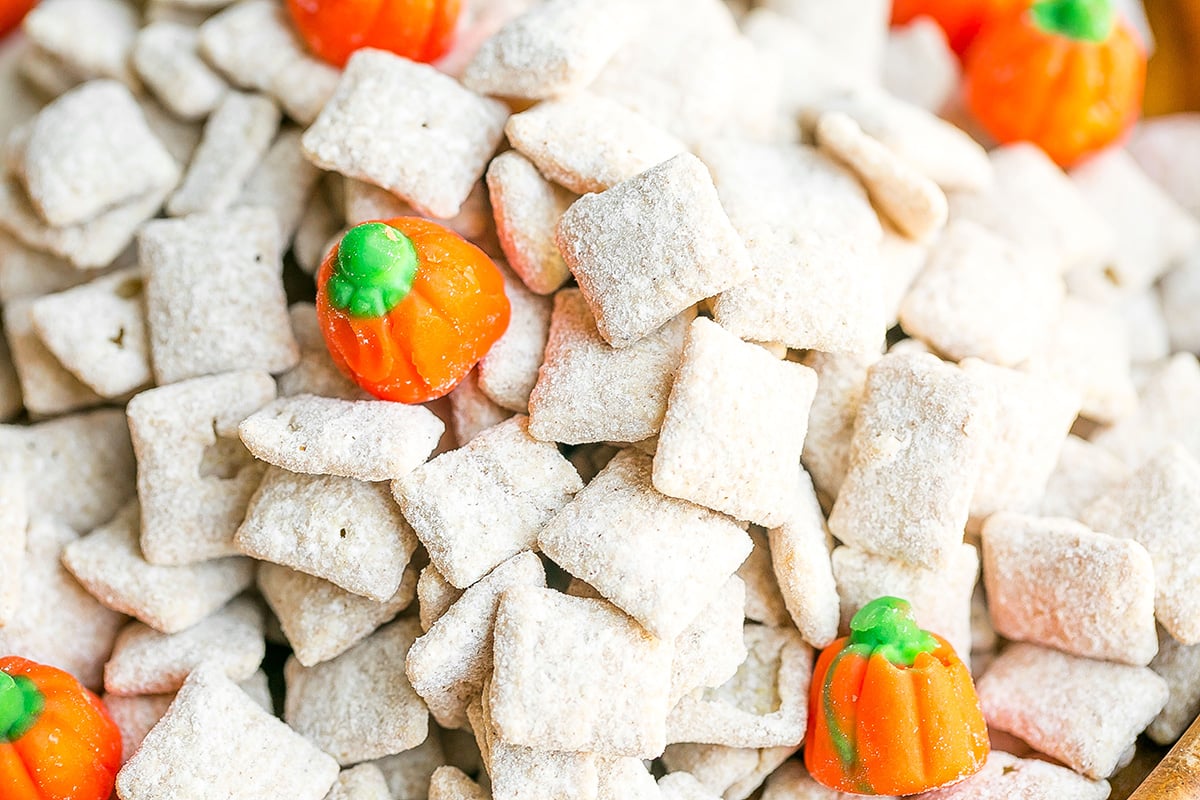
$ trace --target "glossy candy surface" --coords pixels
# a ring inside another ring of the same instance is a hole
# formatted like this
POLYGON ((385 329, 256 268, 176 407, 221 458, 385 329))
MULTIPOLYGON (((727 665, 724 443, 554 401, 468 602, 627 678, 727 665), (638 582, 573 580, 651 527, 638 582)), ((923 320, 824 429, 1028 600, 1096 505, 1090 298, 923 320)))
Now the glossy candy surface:
POLYGON ((287 7, 297 29, 313 53, 330 64, 341 67, 355 50, 365 47, 386 50, 416 61, 428 62, 437 59, 450 48, 462 0, 288 0, 287 7))
POLYGON ((936 21, 945 33, 951 47, 960 57, 964 56, 987 18, 1028 5, 1029 0, 894 0, 892 7, 892 23, 898 25, 906 24, 921 16, 928 17, 936 21))

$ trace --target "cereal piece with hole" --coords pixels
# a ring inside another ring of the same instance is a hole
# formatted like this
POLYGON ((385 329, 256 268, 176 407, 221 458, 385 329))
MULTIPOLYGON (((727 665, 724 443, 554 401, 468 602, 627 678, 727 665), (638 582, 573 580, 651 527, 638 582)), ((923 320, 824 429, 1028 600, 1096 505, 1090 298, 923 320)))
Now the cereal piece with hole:
POLYGON ((530 433, 539 439, 574 444, 603 441, 636 443, 658 433, 665 415, 671 386, 678 369, 689 324, 695 314, 690 309, 632 345, 617 350, 602 339, 590 310, 580 290, 568 288, 556 293, 544 359, 530 397, 530 433))
POLYGON ((830 560, 831 540, 810 478, 802 473, 801 487, 782 524, 768 532, 768 541, 774 575, 790 618, 806 642, 816 647, 826 647, 836 638, 839 622, 839 598, 830 560))
POLYGON ((528 550, 505 561, 465 591, 415 642, 407 654, 406 673, 414 689, 426 702, 437 723, 449 728, 459 728, 467 724, 466 708, 470 700, 479 693, 492 668, 493 630, 496 609, 504 592, 516 586, 545 586, 545 573, 540 559, 528 550))
POLYGON ((518 413, 528 414, 529 397, 538 379, 538 371, 543 359, 548 337, 553 303, 551 298, 539 296, 530 291, 506 269, 503 273, 506 294, 511 308, 509 325, 502 336, 497 340, 479 363, 477 371, 479 389, 500 406, 518 413))
POLYGON ((1148 666, 1167 681, 1170 693, 1167 703, 1146 731, 1149 738, 1158 744, 1169 745, 1179 738, 1200 713, 1200 666, 1200 646, 1182 644, 1164 632, 1159 636, 1159 651, 1148 666))
POLYGON ((417 595, 419 603, 419 613, 422 629, 427 632, 436 622, 462 595, 464 591, 453 586, 445 578, 431 563, 421 569, 417 585, 417 595))
POLYGON ((280 112, 272 100, 264 95, 228 91, 205 123, 203 135, 181 184, 166 204, 169 216, 180 217, 193 214, 222 212, 234 204, 251 174, 262 160, 279 128, 280 112))
MULTIPOLYGON (((98 689, 102 682, 102 670, 119 630, 127 618, 106 608, 82 588, 62 565, 60 559, 64 547, 77 539, 78 535, 66 524, 50 517, 38 516, 31 519, 26 535, 20 588, 21 604, 0 630, 0 650, 54 666, 69 672, 90 688, 98 689)), ((34 506, 31 501, 31 509, 53 506, 34 506)))
POLYGON ((218 663, 233 681, 242 681, 253 675, 261 663, 265 653, 262 609, 253 599, 242 596, 185 631, 172 634, 160 633, 139 622, 131 622, 120 631, 104 671, 105 692, 122 696, 162 694, 178 690, 189 673, 202 663, 218 663))
POLYGON ((774 572, 767 534, 759 528, 752 528, 749 533, 754 546, 750 555, 735 574, 744 582, 746 588, 745 619, 776 627, 788 625, 791 621, 774 572))
MULTIPOLYGON (((746 584, 735 575, 726 582, 713 601, 704 608, 674 640, 670 701, 673 706, 684 696, 697 689, 719 686, 734 676, 747 654, 742 632, 746 594, 746 584)), ((588 585, 573 578, 571 588, 588 585)), ((600 597, 593 590, 591 594, 581 596, 600 597)))
POLYGON ((454 217, 483 173, 502 136, 507 110, 503 103, 474 94, 430 66, 414 63, 387 52, 367 49, 352 54, 333 97, 301 140, 306 154, 317 166, 378 185, 405 199, 421 211, 443 219, 454 217))
POLYGON ((1037 511, 1040 516, 1078 518, 1087 506, 1102 496, 1118 488, 1130 477, 1131 469, 1117 457, 1101 447, 1077 436, 1071 434, 1063 442, 1056 465, 1049 478, 1037 511))
POLYGON ((507 151, 492 161, 487 172, 487 184, 500 244, 509 264, 530 291, 540 294, 551 294, 572 277, 555 244, 555 230, 561 216, 575 199, 575 195, 547 180, 527 158, 516 151, 507 151))
POLYGON ((664 749, 671 677, 672 643, 656 639, 606 601, 570 597, 548 589, 520 586, 503 593, 495 621, 494 674, 487 697, 497 735, 507 742, 528 747, 654 758, 664 749))
POLYGON ((117 791, 125 800, 146 800, 166 796, 192 798, 196 800, 254 800, 268 796, 288 797, 294 800, 322 800, 338 777, 338 762, 256 704, 215 665, 203 665, 192 672, 166 713, 118 775, 117 791))
POLYGON ((848 473, 829 518, 830 532, 843 542, 920 567, 935 568, 950 558, 961 539, 968 517, 970 500, 992 432, 996 401, 990 386, 929 355, 886 355, 871 367, 853 438, 848 473))
POLYGON ((64 565, 87 590, 109 608, 131 615, 155 630, 168 634, 179 632, 203 620, 253 583, 255 571, 253 561, 244 558, 230 557, 185 566, 157 566, 144 561, 139 544, 140 528, 140 512, 136 501, 131 501, 109 522, 65 547, 62 559, 64 565))
POLYGON ((880 357, 874 353, 844 353, 840 354, 812 351, 805 355, 803 362, 817 373, 818 384, 809 413, 807 430, 802 455, 802 462, 826 507, 831 507, 846 476, 855 421, 860 408, 870 366, 880 357))
POLYGON ((769 775, 788 768, 784 763, 798 749, 793 746, 770 748, 736 748, 719 745, 683 743, 668 746, 662 758, 668 772, 688 772, 711 792, 728 800, 744 800, 755 792, 769 775))
POLYGON ((1018 737, 1091 779, 1104 779, 1114 772, 1122 755, 1163 707, 1169 694, 1166 682, 1148 668, 1086 659, 1030 644, 1016 642, 1000 654, 977 683, 980 704, 990 726, 1018 737))
POLYGON ((424 703, 404 677, 397 675, 397 670, 421 630, 415 619, 407 618, 385 626, 335 659, 307 668, 292 658, 285 667, 287 690, 284 713, 285 721, 339 761, 343 766, 408 750, 422 743, 428 734, 428 713, 424 703))
POLYGON ((529 100, 537 100, 575 93, 592 82, 617 49, 641 30, 647 21, 644 6, 630 0, 552 0, 533 8, 511 21, 483 43, 462 74, 463 85, 481 94, 529 100))
POLYGON ((241 440, 255 457, 291 472, 348 477, 363 481, 382 481, 402 476, 424 463, 435 448, 445 428, 441 420, 425 407, 378 401, 352 401, 302 394, 276 400, 243 420, 238 429, 241 440))
POLYGON ((1081 396, 1068 386, 1044 376, 1001 367, 969 357, 959 364, 968 375, 992 386, 997 401, 995 422, 991 441, 987 444, 978 479, 971 498, 970 512, 972 519, 981 520, 998 511, 1033 512, 1043 496, 1060 451, 1079 410, 1081 396))
POLYGON ((371 634, 375 629, 391 620, 401 611, 410 606, 415 596, 418 572, 410 563, 395 594, 388 600, 382 603, 349 592, 330 582, 268 562, 259 564, 258 587, 267 603, 278 619, 284 634, 298 661, 306 668, 334 658, 371 634))
POLYGON ((711 170, 722 203, 742 240, 746 242, 752 266, 751 278, 723 291, 712 306, 715 320, 739 337, 759 341, 778 341, 791 347, 841 353, 878 351, 884 339, 881 285, 877 248, 882 231, 864 191, 852 174, 813 148, 789 145, 766 145, 728 139, 704 142, 698 152, 711 170))
POLYGON ((606 97, 585 93, 566 99, 542 103, 511 117, 505 127, 505 131, 514 148, 523 155, 548 179, 577 194, 605 191, 687 150, 683 143, 639 114, 606 97))
POLYGON ((168 383, 201 375, 239 369, 258 369, 279 373, 296 366, 300 353, 290 327, 281 276, 282 266, 278 228, 273 214, 267 209, 236 209, 221 213, 197 215, 177 220, 159 220, 144 226, 139 234, 139 260, 143 270, 152 362, 158 383, 168 383), (190 302, 180 303, 179 297, 187 297, 190 302))
POLYGON ((1181 443, 1195 458, 1200 458, 1200 426, 1196 426, 1196 411, 1200 402, 1200 364, 1191 353, 1178 353, 1159 366, 1146 380, 1141 389, 1140 402, 1134 412, 1110 427, 1098 432, 1094 438, 1095 443, 1118 457, 1131 468, 1137 468, 1162 448, 1173 442, 1181 443))
POLYGON ((300 145, 302 133, 297 127, 285 126, 247 179, 235 204, 239 206, 269 208, 274 212, 280 228, 282 249, 286 250, 292 241, 311 195, 322 173, 304 157, 300 145))
POLYGON ((1136 541, 1094 532, 1079 523, 1061 519, 1045 519, 1000 512, 988 518, 982 529, 983 574, 991 619, 997 632, 1009 639, 1032 642, 1081 656, 1143 666, 1149 663, 1158 648, 1154 622, 1155 571, 1148 551, 1136 541))
POLYGON ((369 763, 365 763, 343 770, 325 800, 392 800, 385 777, 378 767, 369 763))
POLYGON ((268 374, 246 371, 195 379, 142 392, 131 400, 126 409, 138 467, 138 490, 142 519, 141 547, 146 560, 155 565, 179 565, 239 554, 232 537, 245 514, 247 504, 267 466, 255 460, 236 437, 236 427, 243 418, 274 399, 274 384, 268 374))
POLYGON ((799 492, 799 465, 807 424, 807 417, 817 385, 817 374, 803 365, 780 360, 752 344, 746 343, 708 318, 697 318, 691 324, 680 367, 673 384, 654 459, 653 484, 659 492, 769 527, 782 523, 788 502, 799 492), (696 460, 695 453, 709 447, 710 458, 696 460))
POLYGON ((290 397, 305 394, 349 400, 365 399, 371 397, 338 370, 331 358, 318 322, 315 305, 309 302, 299 302, 288 307, 290 325, 300 353, 299 363, 278 377, 279 397, 290 397))
POLYGON ((218 107, 228 87, 225 81, 201 59, 198 51, 199 33, 194 27, 175 22, 159 21, 148 25, 139 32, 132 51, 132 64, 142 82, 170 112, 185 120, 201 120, 218 107))
POLYGON ((53 0, 41 4, 28 14, 22 27, 25 34, 38 49, 56 62, 77 82, 100 78, 111 78, 121 81, 132 89, 138 89, 138 82, 129 63, 129 56, 139 28, 138 9, 123 0, 53 0))
POLYGON ((1178 443, 1168 445, 1144 463, 1123 486, 1098 499, 1083 512, 1081 520, 1095 530, 1131 538, 1145 547, 1153 562, 1155 577, 1155 613, 1160 624, 1181 643, 1191 645, 1200 644, 1200 583, 1196 579, 1196 568, 1200 561, 1200 532, 1195 524, 1200 515, 1200 463, 1178 443))
POLYGON ((1112 232, 1115 244, 1108 258, 1101 261, 1083 264, 1067 276, 1074 292, 1099 299, 1110 299, 1115 292, 1128 292, 1148 289, 1177 261, 1200 246, 1200 223, 1145 174, 1130 155, 1123 149, 1113 148, 1071 170, 1070 177, 1086 201, 1100 216, 1112 232))
POLYGON ((268 469, 247 508, 245 518, 233 539, 238 549, 249 555, 322 578, 352 592, 382 603, 390 599, 400 585, 404 569, 417 546, 416 538, 393 501, 386 483, 371 483, 343 477, 302 475, 272 466, 268 469))
POLYGON ((174 185, 179 177, 179 167, 150 128, 128 88, 114 80, 97 80, 81 86, 56 99, 34 118, 19 170, 33 207, 50 227, 59 228, 82 224, 118 205, 174 185))
POLYGON ((439 767, 431 776, 428 793, 428 800, 490 800, 491 796, 465 773, 456 767, 447 765, 439 767))
POLYGON ((25 407, 32 415, 51 416, 102 404, 103 399, 64 367, 38 336, 33 324, 33 306, 35 299, 26 298, 10 302, 3 307, 4 330, 25 407))
POLYGON ((973 223, 955 220, 932 247, 926 264, 900 305, 899 320, 905 331, 954 361, 973 356, 1005 367, 1020 364, 1044 346, 1059 316, 1066 289, 1053 264, 1037 251, 1028 251, 973 223))
POLYGON ((942 568, 934 570, 914 566, 889 558, 872 554, 851 546, 836 546, 831 555, 831 564, 841 602, 841 630, 848 630, 849 622, 855 613, 874 598, 885 595, 902 597, 911 603, 916 619, 923 629, 934 631, 946 639, 965 662, 971 650, 970 600, 980 571, 980 559, 975 547, 965 543, 955 545, 942 568))
POLYGON ((874 204, 901 232, 913 239, 927 239, 945 226, 948 215, 948 203, 944 193, 939 186, 881 143, 864 133, 854 120, 842 112, 834 111, 820 115, 814 133, 822 149, 854 171, 867 189, 874 204))
POLYGON ((691 695, 683 697, 671 712, 667 725, 668 741, 719 744, 736 747, 766 747, 795 746, 803 741, 806 726, 808 690, 812 663, 812 651, 795 630, 747 624, 744 633, 748 656, 732 679, 701 696, 691 695))
POLYGON ((651 458, 630 448, 621 451, 538 535, 538 547, 554 562, 587 583, 661 639, 670 640, 683 631, 718 594, 752 550, 752 543, 741 527, 727 517, 691 503, 658 493, 651 484, 651 458))
POLYGON ((940 113, 957 93, 962 70, 959 60, 948 44, 945 33, 931 17, 919 17, 905 25, 892 28, 884 51, 883 87, 891 94, 902 100, 933 113, 940 113))
POLYGON ((751 276, 750 257, 722 208, 707 168, 694 156, 684 153, 602 193, 583 196, 560 219, 556 242, 595 316, 599 334, 614 347, 626 347, 653 332, 698 301, 730 288, 751 276))
POLYGON ((686 772, 674 772, 661 777, 658 781, 658 789, 663 800, 718 800, 719 796, 707 789, 697 778, 686 772))
POLYGON ((70 372, 90 389, 104 398, 115 398, 147 387, 152 382, 143 305, 143 283, 139 269, 134 267, 116 271, 77 287, 38 298, 29 307, 33 329, 47 350, 70 372))
POLYGON ((479 389, 477 370, 472 370, 448 396, 451 412, 452 428, 459 447, 464 446, 481 433, 514 416, 514 413, 498 405, 479 389))
POLYGON ((578 474, 552 443, 539 442, 528 435, 528 417, 518 416, 484 431, 462 448, 437 457, 392 483, 393 492, 404 514, 429 552, 431 561, 453 586, 465 589, 503 561, 533 546, 541 529, 583 486, 578 474), (473 498, 469 504, 461 501, 464 496, 473 498))

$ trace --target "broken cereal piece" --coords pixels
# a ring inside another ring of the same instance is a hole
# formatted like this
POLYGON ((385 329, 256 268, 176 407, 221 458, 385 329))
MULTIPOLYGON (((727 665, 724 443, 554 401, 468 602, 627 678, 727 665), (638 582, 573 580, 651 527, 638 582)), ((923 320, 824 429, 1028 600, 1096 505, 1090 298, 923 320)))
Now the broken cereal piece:
MULTIPOLYGON (((672 708, 683 697, 697 689, 717 687, 732 678, 747 655, 743 633, 747 593, 746 584, 736 575, 729 579, 715 597, 674 640, 671 688, 671 702, 672 708)), ((574 578, 572 585, 587 586, 574 578)), ((601 597, 598 593, 582 596, 601 597)))
POLYGON ((142 81, 160 102, 175 115, 186 120, 202 119, 218 107, 228 88, 226 82, 201 59, 198 51, 199 35, 195 27, 168 21, 157 21, 147 25, 139 32, 132 51, 132 63, 142 81))

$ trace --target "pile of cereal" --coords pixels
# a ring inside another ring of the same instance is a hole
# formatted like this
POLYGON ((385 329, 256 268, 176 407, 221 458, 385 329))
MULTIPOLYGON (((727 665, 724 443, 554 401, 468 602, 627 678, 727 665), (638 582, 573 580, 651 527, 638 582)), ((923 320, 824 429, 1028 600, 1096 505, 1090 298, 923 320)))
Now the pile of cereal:
POLYGON ((986 148, 960 104, 959 60, 928 18, 889 30, 889 0, 466 0, 456 46, 434 66, 364 48, 340 70, 308 54, 279 0, 44 0, 0 51, 0 297, 6 346, 0 352, 0 650, 58 666, 102 694, 125 743, 120 800, 732 800, 842 797, 812 780, 800 759, 814 658, 873 597, 900 596, 972 666, 994 749, 981 773, 927 798, 1098 800, 1140 778, 1200 713, 1200 241, 1200 116, 1145 121, 1127 142, 1065 172, 1030 143, 986 148), (342 231, 364 221, 410 215, 442 220, 501 264, 512 318, 504 336, 446 399, 410 406, 371 398, 334 367, 318 324, 311 277, 342 231))

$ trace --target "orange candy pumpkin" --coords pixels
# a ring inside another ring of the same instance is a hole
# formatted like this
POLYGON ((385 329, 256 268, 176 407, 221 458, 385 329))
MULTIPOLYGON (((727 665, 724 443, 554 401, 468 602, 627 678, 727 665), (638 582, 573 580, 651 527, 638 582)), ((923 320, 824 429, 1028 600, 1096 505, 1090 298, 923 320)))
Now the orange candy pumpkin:
POLYGON ((0 796, 6 800, 109 800, 121 762, 122 743, 119 729, 111 719, 99 698, 66 672, 10 655, 0 659, 0 796))
POLYGON ((511 312, 500 270, 479 248, 439 224, 415 216, 363 223, 350 230, 322 263, 317 276, 317 314, 328 348, 335 363, 363 388, 380 399, 419 404, 443 396, 453 389, 486 353, 507 328, 511 312))
POLYGON ((898 25, 905 24, 921 16, 927 16, 936 21, 945 33, 951 47, 960 57, 964 56, 986 19, 1026 6, 1030 0, 893 0, 891 23, 898 25))
POLYGON ((437 59, 449 49, 459 15, 461 0, 288 0, 287 6, 296 28, 313 53, 330 64, 341 67, 356 49, 371 48, 386 50, 416 61, 428 62, 437 59))
POLYGON ((970 49, 963 79, 968 107, 985 129, 1002 144, 1026 140, 1039 146, 1060 166, 1067 167, 1121 139, 1138 117, 1144 90, 1146 59, 1143 45, 1131 25, 1113 9, 1111 0, 1040 0, 1026 10, 996 18, 986 24, 970 49))
POLYGON ((837 640, 822 652, 813 671, 804 755, 806 767, 815 780, 837 791, 866 794, 907 795, 954 783, 979 771, 989 752, 988 733, 969 671, 944 639, 918 628, 907 601, 884 596, 867 604, 851 619, 851 635, 837 640))

